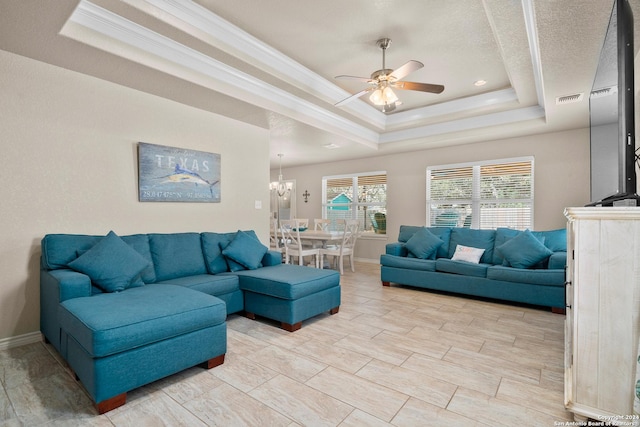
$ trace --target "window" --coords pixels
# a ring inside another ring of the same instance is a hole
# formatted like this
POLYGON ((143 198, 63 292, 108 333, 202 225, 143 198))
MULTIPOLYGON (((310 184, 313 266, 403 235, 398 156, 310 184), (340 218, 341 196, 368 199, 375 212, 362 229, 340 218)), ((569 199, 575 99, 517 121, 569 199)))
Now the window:
POLYGON ((522 230, 533 227, 533 157, 515 159, 428 167, 426 180, 427 184, 427 212, 428 224, 432 226, 454 226, 487 229, 506 227, 522 230))
POLYGON ((386 171, 380 171, 358 174, 323 177, 323 217, 332 220, 332 227, 336 228, 335 219, 359 219, 362 231, 380 234, 386 234, 386 171))

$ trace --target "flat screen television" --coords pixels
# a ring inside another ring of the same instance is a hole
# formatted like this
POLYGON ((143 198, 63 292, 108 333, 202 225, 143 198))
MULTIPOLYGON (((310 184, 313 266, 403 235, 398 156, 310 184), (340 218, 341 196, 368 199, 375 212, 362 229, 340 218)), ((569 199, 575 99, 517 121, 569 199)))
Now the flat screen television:
POLYGON ((636 193, 634 104, 634 74, 633 17, 631 8, 628 0, 614 0, 610 20, 589 99, 590 110, 591 206, 614 206, 619 205, 636 206, 640 205, 640 200, 636 193))

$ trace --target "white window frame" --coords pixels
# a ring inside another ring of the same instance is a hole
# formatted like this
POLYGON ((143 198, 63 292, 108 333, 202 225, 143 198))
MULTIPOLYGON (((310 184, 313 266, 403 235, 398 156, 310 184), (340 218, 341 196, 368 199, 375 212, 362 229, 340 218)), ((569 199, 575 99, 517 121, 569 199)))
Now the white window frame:
MULTIPOLYGON (((387 176, 387 171, 369 171, 371 172, 366 172, 347 174, 342 174, 322 177, 322 216, 325 220, 328 217, 327 210, 329 203, 327 199, 327 181, 334 179, 352 179, 352 185, 354 189, 358 189, 358 178, 364 176, 383 175, 387 176)), ((367 203, 359 202, 357 197, 349 203, 343 205, 348 206, 351 213, 351 219, 359 219, 358 217, 359 207, 366 206, 381 208, 386 212, 386 203, 365 202, 367 203)), ((382 234, 376 235, 373 231, 367 230, 363 230, 362 235, 379 236, 386 236, 386 234, 382 234)), ((333 207, 341 205, 332 204, 333 207)))
MULTIPOLYGON (((530 203, 530 220, 528 228, 534 230, 534 209, 535 193, 534 182, 535 164, 533 156, 488 160, 484 161, 428 166, 426 170, 426 225, 431 227, 431 204, 439 202, 431 200, 431 171, 444 169, 465 168, 472 167, 472 199, 444 199, 447 203, 470 204, 472 211, 472 221, 470 227, 474 229, 480 228, 480 215, 479 215, 481 203, 487 199, 481 200, 480 187, 480 168, 484 166, 497 165, 508 163, 526 162, 530 162, 531 166, 531 195, 530 199, 497 199, 497 201, 514 202, 520 201, 530 203)), ((503 226, 507 227, 510 225, 506 224, 503 226)))

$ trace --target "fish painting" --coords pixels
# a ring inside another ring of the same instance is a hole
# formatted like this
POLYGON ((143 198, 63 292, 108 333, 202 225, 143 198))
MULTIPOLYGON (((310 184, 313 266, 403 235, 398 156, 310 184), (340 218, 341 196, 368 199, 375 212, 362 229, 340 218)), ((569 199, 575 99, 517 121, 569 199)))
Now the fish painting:
POLYGON ((163 146, 140 142, 138 146, 139 176, 139 200, 146 202, 191 202, 220 203, 220 155, 218 154, 174 147, 163 146))
POLYGON ((219 179, 213 182, 211 182, 205 179, 196 172, 190 170, 180 166, 180 165, 176 163, 174 173, 173 173, 162 178, 168 178, 162 183, 192 183, 196 185, 204 185, 208 186, 212 196, 213 196, 213 186, 219 183, 219 179))

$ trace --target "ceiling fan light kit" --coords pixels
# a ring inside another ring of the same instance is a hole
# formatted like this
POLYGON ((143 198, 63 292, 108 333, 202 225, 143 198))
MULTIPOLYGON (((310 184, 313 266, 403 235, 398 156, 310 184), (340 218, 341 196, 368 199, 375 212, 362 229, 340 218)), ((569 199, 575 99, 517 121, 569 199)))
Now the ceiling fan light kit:
POLYGON ((411 60, 395 70, 386 68, 386 49, 391 45, 391 39, 387 38, 381 38, 376 42, 378 47, 382 50, 382 69, 376 71, 372 73, 370 78, 359 77, 344 75, 336 76, 336 78, 343 78, 356 79, 367 83, 371 86, 334 104, 336 106, 341 106, 370 92, 369 100, 375 105, 381 107, 381 111, 385 113, 395 110, 397 105, 401 104, 397 95, 393 92, 392 88, 403 90, 410 90, 426 92, 438 94, 444 90, 444 86, 424 83, 400 81, 403 77, 425 66, 421 62, 417 61, 411 60))

